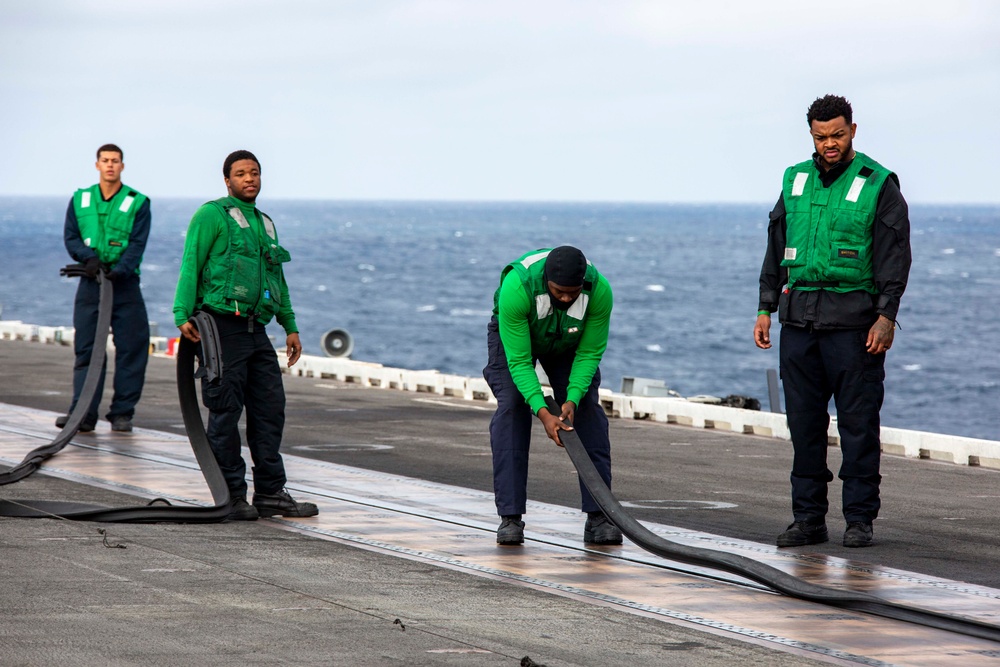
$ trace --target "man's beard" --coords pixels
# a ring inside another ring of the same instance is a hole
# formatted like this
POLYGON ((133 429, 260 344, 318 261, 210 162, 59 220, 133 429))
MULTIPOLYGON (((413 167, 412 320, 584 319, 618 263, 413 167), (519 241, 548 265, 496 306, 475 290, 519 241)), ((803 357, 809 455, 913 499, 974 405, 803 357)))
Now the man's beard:
POLYGON ((575 302, 579 297, 568 302, 564 302, 556 298, 550 293, 549 295, 550 301, 554 309, 562 311, 567 311, 575 302))

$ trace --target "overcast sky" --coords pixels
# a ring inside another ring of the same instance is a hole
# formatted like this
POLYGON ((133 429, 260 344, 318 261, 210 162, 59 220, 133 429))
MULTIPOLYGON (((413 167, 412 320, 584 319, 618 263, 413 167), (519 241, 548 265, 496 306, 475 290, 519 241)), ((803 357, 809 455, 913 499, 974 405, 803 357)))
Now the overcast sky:
POLYGON ((804 112, 814 98, 832 92, 850 98, 859 129, 854 146, 897 172, 910 202, 1000 202, 997 161, 1000 120, 1000 3, 993 0, 737 1, 440 0, 354 1, 173 0, 153 3, 130 0, 0 0, 0 125, 6 157, 0 161, 0 195, 68 194, 96 181, 93 150, 104 142, 118 143, 125 151, 124 181, 152 196, 214 197, 224 193, 220 166, 227 152, 246 147, 262 160, 263 198, 657 201, 661 202, 770 201, 778 196, 782 169, 812 154, 804 112))

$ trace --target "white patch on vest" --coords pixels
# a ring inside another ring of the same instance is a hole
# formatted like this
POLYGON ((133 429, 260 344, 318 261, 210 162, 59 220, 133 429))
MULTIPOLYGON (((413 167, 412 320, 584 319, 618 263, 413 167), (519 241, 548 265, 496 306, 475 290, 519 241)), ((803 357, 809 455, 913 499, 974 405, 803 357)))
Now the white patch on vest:
POLYGON ((90 247, 91 245, 91 238, 87 238, 83 240, 85 246, 90 247))
POLYGON ((81 194, 81 208, 86 208, 90 206, 91 200, 91 193, 88 191, 86 191, 81 194))
POLYGON ((797 248, 789 247, 785 247, 784 258, 785 260, 792 261, 796 259, 797 252, 797 248))
POLYGON ((539 320, 543 319, 551 314, 553 310, 548 294, 541 294, 536 296, 536 315, 539 320))
POLYGON ((543 260, 547 257, 550 251, 545 251, 527 257, 521 260, 522 267, 528 268, 538 261, 543 260))
POLYGON ((263 220, 267 234, 273 239, 276 240, 276 231, 272 220, 265 214, 261 213, 261 216, 263 220))
POLYGON ((240 209, 234 207, 234 208, 229 209, 229 215, 235 220, 239 227, 244 228, 249 228, 250 226, 244 215, 240 209))
POLYGON ((589 294, 581 294, 567 311, 568 316, 574 319, 580 320, 584 319, 589 302, 589 294))
POLYGON ((862 189, 866 182, 866 179, 859 176, 856 176, 845 198, 848 201, 853 202, 857 202, 862 189))
POLYGON ((801 172, 796 174, 794 181, 791 196, 801 196, 804 191, 805 185, 808 179, 809 174, 805 172, 801 172))
POLYGON ((579 330, 579 328, 577 327, 571 327, 568 329, 568 333, 577 333, 579 330))
POLYGON ((131 196, 127 196, 123 201, 119 209, 121 212, 126 213, 128 212, 135 198, 131 196))

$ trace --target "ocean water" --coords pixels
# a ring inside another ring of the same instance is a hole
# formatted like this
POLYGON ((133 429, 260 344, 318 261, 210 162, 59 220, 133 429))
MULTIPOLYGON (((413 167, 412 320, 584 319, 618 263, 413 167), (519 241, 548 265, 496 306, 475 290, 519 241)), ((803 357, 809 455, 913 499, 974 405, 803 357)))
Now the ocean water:
MULTIPOLYGON (((778 348, 763 352, 752 344, 759 269, 765 245, 768 203, 754 205, 372 202, 263 200, 260 207, 271 215, 292 258, 287 275, 306 353, 320 354, 319 337, 330 328, 346 328, 355 339, 353 358, 413 369, 431 369, 478 376, 486 360, 485 332, 501 267, 530 249, 565 244, 577 245, 608 278, 616 295, 609 347, 602 364, 603 385, 618 391, 623 375, 659 379, 683 395, 755 395, 767 409, 766 369, 778 367, 778 348)), ((883 425, 1000 440, 1000 206, 915 206, 911 207, 913 266, 899 315, 900 329, 888 358, 883 425)), ((70 262, 61 241, 67 198, 0 198, 0 301, 3 318, 49 325, 70 325, 75 281, 61 278, 57 269, 70 262)), ((153 199, 153 229, 141 272, 150 319, 157 322, 160 335, 175 335, 171 307, 186 226, 200 200, 153 199)))

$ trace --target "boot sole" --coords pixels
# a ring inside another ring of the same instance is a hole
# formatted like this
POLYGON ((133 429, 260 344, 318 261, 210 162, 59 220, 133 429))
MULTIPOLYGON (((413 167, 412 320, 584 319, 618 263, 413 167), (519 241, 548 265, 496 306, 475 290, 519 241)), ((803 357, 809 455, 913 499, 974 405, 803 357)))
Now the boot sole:
POLYGON ((497 536, 497 545, 519 545, 524 543, 524 537, 523 533, 512 535, 497 536))
POLYGON ((823 535, 825 536, 814 538, 807 538, 802 540, 780 539, 776 540, 776 546, 781 547, 792 547, 805 546, 825 543, 829 541, 828 535, 823 535))
POLYGON ((874 545, 874 540, 859 542, 851 541, 852 542, 844 541, 842 546, 849 548, 859 548, 870 547, 874 545))
MULTIPOLYGON (((80 426, 78 430, 80 432, 91 432, 95 430, 96 426, 96 422, 94 423, 83 422, 80 426)), ((64 421, 61 419, 57 419, 55 423, 56 428, 61 429, 65 427, 68 422, 68 419, 64 421)))
POLYGON ((298 512, 288 512, 278 509, 264 509, 257 507, 259 517, 264 518, 268 518, 276 516, 280 516, 284 518, 305 518, 318 515, 318 508, 314 511, 298 512))
POLYGON ((593 534, 585 532, 584 539, 585 544, 600 545, 619 545, 623 544, 623 540, 621 537, 612 539, 598 540, 595 539, 593 534))

